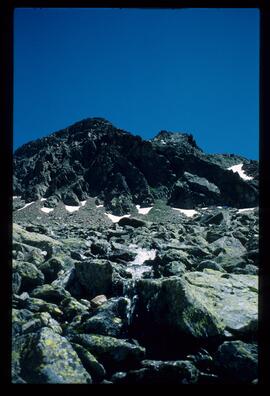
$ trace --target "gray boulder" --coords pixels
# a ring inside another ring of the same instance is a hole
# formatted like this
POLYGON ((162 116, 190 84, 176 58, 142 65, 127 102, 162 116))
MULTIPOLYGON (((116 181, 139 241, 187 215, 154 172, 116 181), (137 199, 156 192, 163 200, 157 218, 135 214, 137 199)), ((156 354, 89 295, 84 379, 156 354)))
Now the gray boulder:
POLYGON ((81 334, 79 335, 75 335, 71 337, 71 341, 79 344, 82 346, 95 356, 104 366, 110 370, 112 369, 115 371, 116 368, 125 368, 135 365, 144 358, 145 354, 145 348, 139 346, 135 344, 130 343, 125 340, 107 336, 91 334, 81 334))
POLYGON ((20 374, 23 379, 28 383, 44 384, 47 383, 63 383, 69 384, 76 383, 91 383, 92 381, 90 376, 83 366, 77 354, 73 349, 70 343, 63 337, 55 333, 50 328, 44 327, 36 334, 30 333, 20 344, 18 339, 17 343, 24 346, 21 348, 19 360, 21 369, 20 374))
POLYGON ((80 262, 76 262, 75 267, 77 276, 79 281, 88 293, 90 297, 94 297, 101 294, 110 295, 112 291, 113 269, 111 262, 107 260, 101 259, 93 259, 91 260, 87 260, 80 262))
POLYGON ((206 268, 203 272, 189 272, 179 277, 175 276, 156 280, 140 280, 137 285, 137 290, 139 298, 139 321, 146 326, 158 326, 172 330, 176 333, 183 333, 196 338, 224 337, 234 335, 253 335, 257 333, 258 311, 258 280, 256 276, 250 275, 244 275, 226 274, 206 268))

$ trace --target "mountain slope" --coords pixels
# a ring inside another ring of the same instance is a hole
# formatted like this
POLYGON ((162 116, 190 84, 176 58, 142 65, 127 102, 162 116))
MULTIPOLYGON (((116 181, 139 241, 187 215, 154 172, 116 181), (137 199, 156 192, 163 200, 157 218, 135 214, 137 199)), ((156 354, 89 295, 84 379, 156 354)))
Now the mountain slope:
POLYGON ((108 211, 120 215, 126 213, 136 205, 149 206, 157 199, 162 199, 171 205, 182 208, 192 208, 197 206, 224 205, 235 207, 255 207, 258 203, 258 179, 257 164, 244 158, 231 155, 207 155, 199 148, 190 134, 161 131, 154 139, 147 141, 115 127, 109 122, 101 118, 87 118, 49 136, 26 144, 15 151, 14 158, 14 195, 19 195, 27 202, 35 201, 43 197, 47 198, 46 205, 53 208, 59 200, 68 205, 78 205, 79 201, 96 196, 103 202, 108 211), (225 168, 240 163, 244 163, 243 168, 248 175, 254 176, 253 180, 246 180, 225 168))

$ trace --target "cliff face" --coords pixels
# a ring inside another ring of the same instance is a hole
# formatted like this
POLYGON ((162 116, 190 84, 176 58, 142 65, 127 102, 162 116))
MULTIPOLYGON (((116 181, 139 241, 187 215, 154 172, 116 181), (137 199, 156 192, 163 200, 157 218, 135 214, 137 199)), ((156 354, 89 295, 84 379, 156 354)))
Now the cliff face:
POLYGON ((109 122, 100 118, 88 118, 69 127, 54 133, 47 137, 30 142, 17 149, 14 155, 14 195, 20 195, 27 203, 44 197, 48 199, 45 205, 52 206, 60 200, 69 205, 77 205, 80 201, 96 195, 112 213, 120 215, 127 212, 135 205, 148 206, 158 199, 163 199, 172 206, 184 208, 192 208, 196 206, 223 205, 241 208, 256 206, 258 202, 258 163, 235 155, 207 155, 199 148, 191 135, 183 133, 176 133, 161 131, 154 139, 147 141, 115 127, 109 122), (246 175, 254 177, 248 181, 226 168, 242 163, 246 175))

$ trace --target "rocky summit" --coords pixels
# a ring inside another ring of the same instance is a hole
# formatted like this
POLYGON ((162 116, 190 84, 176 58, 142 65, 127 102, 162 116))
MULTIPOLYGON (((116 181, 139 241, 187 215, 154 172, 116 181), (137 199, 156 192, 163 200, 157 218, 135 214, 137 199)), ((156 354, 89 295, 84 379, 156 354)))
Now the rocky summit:
POLYGON ((14 169, 12 277, 12 379, 13 383, 146 384, 219 384, 258 383, 258 353, 257 349, 259 240, 258 207, 258 162, 235 154, 207 154, 200 149, 190 133, 162 131, 149 141, 115 127, 107 120, 100 118, 88 118, 48 136, 23 145, 14 152, 14 169))

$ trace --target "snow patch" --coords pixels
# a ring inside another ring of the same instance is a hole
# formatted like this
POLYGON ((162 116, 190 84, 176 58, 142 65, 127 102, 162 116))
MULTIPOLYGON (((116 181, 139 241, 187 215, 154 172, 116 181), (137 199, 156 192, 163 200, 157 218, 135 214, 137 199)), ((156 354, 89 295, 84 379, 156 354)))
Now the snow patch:
POLYGON ((48 198, 42 198, 39 200, 44 201, 48 200, 46 199, 48 198))
POLYGON ((252 177, 247 176, 243 170, 242 171, 243 163, 242 163, 233 166, 226 169, 233 171, 234 173, 238 173, 241 178, 245 180, 251 180, 254 178, 252 177))
POLYGON ((34 202, 35 204, 34 200, 33 202, 28 203, 24 205, 25 206, 17 210, 18 211, 20 211, 33 204, 34 202))
POLYGON ((138 211, 139 214, 143 214, 144 215, 148 214, 153 207, 151 207, 141 208, 140 205, 136 205, 136 207, 138 211))
POLYGON ((104 214, 108 217, 109 217, 112 222, 115 223, 119 222, 122 218, 126 217, 130 217, 132 215, 128 214, 130 215, 116 216, 111 214, 105 213, 104 214))
POLYGON ((96 208, 100 208, 105 206, 104 205, 96 205, 96 208))
POLYGON ((80 202, 81 204, 81 206, 85 206, 87 201, 88 200, 85 200, 80 202))
POLYGON ((41 251, 41 253, 43 256, 47 256, 47 251, 41 251))
POLYGON ((21 198, 21 196, 13 196, 13 199, 21 198))
POLYGON ((188 217, 192 217, 196 214, 197 214, 199 213, 195 210, 191 209, 186 209, 172 208, 172 209, 180 212, 184 214, 188 217))
POLYGON ((248 208, 238 209, 237 213, 240 213, 248 211, 252 211, 256 209, 256 207, 252 207, 254 208, 248 208))
POLYGON ((45 213, 49 213, 53 211, 55 209, 51 208, 43 207, 39 209, 45 213))
POLYGON ((66 210, 71 213, 76 211, 80 209, 81 206, 71 206, 65 205, 66 210))

